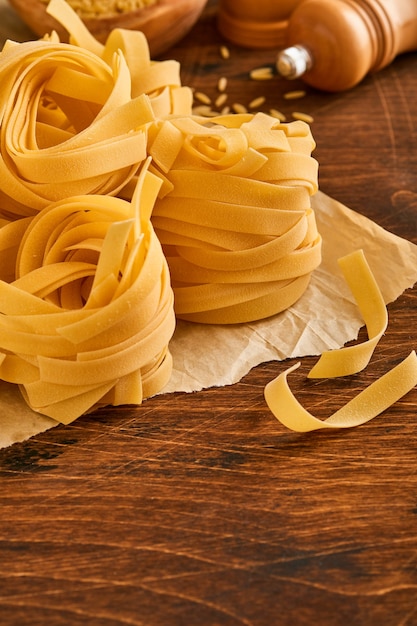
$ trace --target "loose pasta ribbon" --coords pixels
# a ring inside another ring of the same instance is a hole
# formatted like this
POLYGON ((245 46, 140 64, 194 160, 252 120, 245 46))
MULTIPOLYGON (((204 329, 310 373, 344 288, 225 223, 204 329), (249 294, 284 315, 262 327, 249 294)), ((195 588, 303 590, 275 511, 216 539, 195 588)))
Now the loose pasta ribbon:
POLYGON ((380 414, 413 389, 417 383, 417 356, 413 350, 402 362, 375 381, 342 407, 325 420, 320 420, 307 411, 298 401, 292 393, 287 381, 288 375, 300 366, 300 362, 288 368, 266 386, 264 391, 267 404, 276 418, 289 429, 298 432, 309 432, 322 429, 345 429, 359 426, 371 420, 380 414))
MULTIPOLYGON (((290 429, 299 432, 307 432, 320 429, 349 428, 361 425, 369 421, 381 413, 414 388, 417 383, 417 356, 413 350, 406 359, 362 391, 355 397, 324 421, 320 420, 304 409, 292 393, 287 381, 288 375, 298 368, 300 363, 288 368, 267 384, 264 390, 265 399, 273 415, 283 424, 290 429)), ((388 317, 386 307, 378 286, 362 250, 358 250, 339 259, 339 264, 363 316, 368 332, 368 340, 353 345, 330 351, 324 352, 309 374, 310 378, 336 377, 354 374, 364 369, 369 362, 376 346, 386 329, 388 317)))
POLYGON ((338 263, 345 279, 353 295, 364 320, 368 334, 368 340, 364 342, 342 348, 338 350, 331 350, 323 352, 319 360, 309 373, 309 378, 326 378, 345 376, 357 373, 367 366, 378 343, 386 330, 388 323, 388 315, 382 294, 367 261, 363 250, 358 250, 339 259, 338 263))

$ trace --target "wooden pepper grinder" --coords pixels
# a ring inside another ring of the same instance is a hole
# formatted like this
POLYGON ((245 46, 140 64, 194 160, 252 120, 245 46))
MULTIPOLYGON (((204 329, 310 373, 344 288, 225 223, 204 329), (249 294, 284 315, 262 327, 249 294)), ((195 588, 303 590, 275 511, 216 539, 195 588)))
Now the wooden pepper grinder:
POLYGON ((279 48, 286 45, 286 31, 289 17, 294 8, 303 0, 219 0, 218 11, 218 29, 225 38, 238 45, 248 48, 279 48))
POLYGON ((276 65, 279 74, 288 78, 302 77, 307 84, 322 90, 333 92, 349 89, 359 83, 367 74, 381 69, 389 64, 400 53, 417 49, 417 0, 304 0, 293 11, 288 22, 287 35, 287 47, 278 54, 276 65))

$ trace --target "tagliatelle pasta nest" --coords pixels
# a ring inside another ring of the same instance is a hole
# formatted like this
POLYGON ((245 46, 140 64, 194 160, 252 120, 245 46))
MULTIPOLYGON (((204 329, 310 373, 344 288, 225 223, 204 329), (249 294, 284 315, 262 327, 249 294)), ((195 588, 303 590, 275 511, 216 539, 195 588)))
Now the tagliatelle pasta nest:
POLYGON ((168 345, 175 327, 172 292, 167 264, 149 218, 160 183, 144 166, 131 203, 115 197, 92 195, 77 196, 56 202, 41 210, 35 217, 4 224, 0 232, 0 247, 15 262, 16 276, 10 280, 13 262, 6 265, 6 274, 0 282, 0 379, 19 384, 29 405, 35 410, 66 423, 101 404, 140 404, 143 398, 159 392, 170 378, 172 366, 168 345))
POLYGON ((317 189, 317 161, 310 156, 315 145, 309 128, 303 121, 282 125, 273 117, 260 113, 255 115, 224 115, 208 120, 190 117, 163 121, 152 127, 149 151, 159 171, 165 178, 164 194, 156 203, 152 219, 168 260, 175 297, 175 309, 178 317, 190 321, 209 323, 241 323, 268 317, 288 308, 304 293, 312 272, 321 262, 321 238, 317 230, 310 199, 317 189))
POLYGON ((32 215, 50 203, 74 195, 91 193, 129 196, 139 167, 146 157, 147 128, 156 118, 175 114, 187 115, 191 110, 192 94, 189 88, 181 86, 178 63, 174 61, 151 62, 146 39, 141 32, 114 30, 103 45, 96 41, 85 28, 81 21, 63 0, 52 0, 47 10, 59 16, 73 35, 69 44, 60 42, 54 34, 42 40, 20 43, 6 42, 0 56, 0 82, 2 86, 0 97, 0 217, 11 219, 32 215))

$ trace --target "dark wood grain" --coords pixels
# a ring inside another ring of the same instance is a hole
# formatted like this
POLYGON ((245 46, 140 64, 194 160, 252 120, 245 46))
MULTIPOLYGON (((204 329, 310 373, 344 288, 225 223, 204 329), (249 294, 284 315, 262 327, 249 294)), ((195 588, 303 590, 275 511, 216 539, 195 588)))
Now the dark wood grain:
MULTIPOLYGON (((123 625, 164 626, 417 626, 417 389, 413 391, 374 421, 357 429, 302 435, 292 433, 276 422, 263 401, 263 386, 284 367, 279 362, 258 366, 237 385, 188 395, 161 396, 145 402, 141 407, 102 410, 67 427, 60 426, 0 452, 0 622, 2 626, 119 626, 123 625)), ((417 243, 417 56, 410 52, 348 93, 332 95, 309 91, 297 108, 313 115, 321 189, 395 233, 417 243)), ((296 103, 283 100, 283 92, 302 85, 275 80, 266 84, 248 80, 249 70, 274 61, 271 51, 253 52, 232 47, 229 61, 220 58, 214 3, 210 4, 203 18, 188 37, 169 54, 181 62, 184 82, 215 96, 218 76, 227 75, 230 98, 247 104, 254 96, 267 94, 266 107, 274 106, 290 114, 296 103)), ((389 307, 390 323, 368 369, 348 379, 317 381, 305 380, 314 360, 307 357, 292 378, 291 387, 305 407, 323 419, 406 356, 417 344, 417 290, 409 290, 389 307)))

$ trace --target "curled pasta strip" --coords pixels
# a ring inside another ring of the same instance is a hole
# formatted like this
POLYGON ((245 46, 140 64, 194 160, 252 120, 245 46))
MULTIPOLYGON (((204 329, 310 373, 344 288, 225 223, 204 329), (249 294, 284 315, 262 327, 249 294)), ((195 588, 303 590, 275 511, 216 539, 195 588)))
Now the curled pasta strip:
POLYGON ((275 417, 288 428, 297 432, 308 432, 320 429, 349 428, 364 424, 380 414, 414 388, 417 383, 417 357, 414 350, 402 362, 366 388, 331 416, 322 422, 303 408, 291 392, 287 382, 287 376, 298 367, 299 363, 287 369, 265 387, 264 393, 268 405, 275 417))
POLYGON ((319 360, 309 373, 309 378, 319 378, 345 376, 359 372, 367 366, 377 344, 383 335, 388 325, 388 313, 378 285, 373 275, 362 250, 358 250, 342 258, 338 262, 365 322, 368 334, 368 340, 364 342, 334 350, 323 352, 319 360))
MULTIPOLYGON (((287 369, 266 385, 264 393, 267 404, 276 418, 288 428, 298 432, 307 432, 319 429, 340 428, 348 428, 364 424, 378 415, 411 390, 417 383, 417 357, 414 350, 409 356, 398 365, 361 392, 326 420, 319 420, 301 406, 290 390, 287 380, 288 375, 300 366, 300 362, 287 369)), ((357 373, 367 365, 379 340, 387 327, 387 314, 386 307, 378 286, 365 258, 363 251, 359 250, 339 259, 339 263, 366 323, 369 337, 368 341, 339 349, 323 353, 318 362, 309 373, 309 378, 334 377, 357 373)))
POLYGON ((88 32, 80 19, 64 0, 52 0, 47 9, 71 31, 71 44, 60 42, 56 36, 22 43, 7 42, 0 54, 0 199, 0 218, 15 219, 33 215, 50 203, 70 196, 86 194, 119 195, 136 179, 139 167, 147 156, 147 128, 159 117, 174 114, 187 115, 191 110, 191 90, 181 86, 178 63, 174 61, 152 62, 146 39, 141 32, 114 30, 104 45, 97 42, 88 32))
POLYGON ((175 327, 172 292, 167 263, 148 216, 161 183, 148 169, 148 160, 141 170, 132 202, 109 196, 91 195, 75 196, 50 205, 28 220, 20 242, 13 242, 13 237, 20 237, 21 233, 6 223, 0 231, 0 245, 17 246, 15 257, 16 268, 14 279, 8 282, 1 275, 0 288, 0 378, 19 385, 28 404, 35 410, 65 423, 102 404, 140 404, 143 399, 161 390, 170 377, 172 366, 168 345, 175 327), (13 228, 3 237, 3 229, 13 228))
POLYGON ((164 120, 154 124, 149 134, 149 152, 165 184, 153 211, 152 220, 168 260, 175 297, 175 310, 178 317, 191 321, 207 323, 242 323, 267 317, 287 308, 299 298, 307 287, 311 273, 321 262, 321 239, 317 229, 310 199, 317 189, 317 163, 311 156, 314 143, 307 125, 299 122, 283 125, 267 114, 219 116, 208 121, 194 116, 164 120))

